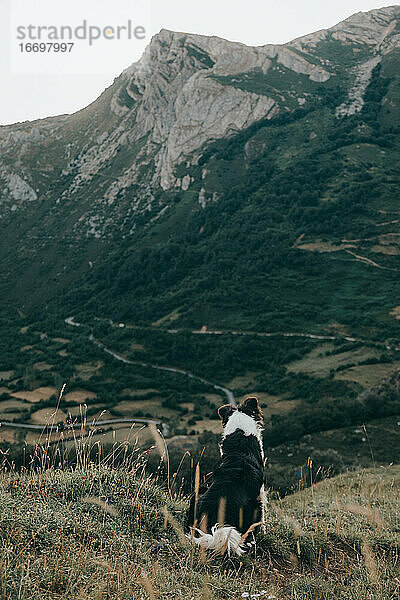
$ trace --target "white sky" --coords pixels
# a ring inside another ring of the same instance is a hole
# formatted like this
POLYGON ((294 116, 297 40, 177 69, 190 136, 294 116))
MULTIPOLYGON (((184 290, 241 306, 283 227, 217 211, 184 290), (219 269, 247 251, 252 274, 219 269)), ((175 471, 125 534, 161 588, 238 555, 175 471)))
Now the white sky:
POLYGON ((98 44, 90 49, 91 55, 75 53, 70 72, 65 72, 65 64, 72 56, 47 57, 52 63, 51 72, 38 74, 40 60, 45 60, 45 56, 21 56, 18 49, 18 41, 12 38, 20 13, 15 16, 16 9, 23 11, 24 5, 34 9, 33 14, 39 14, 49 0, 0 0, 0 67, 1 85, 0 108, 0 125, 76 111, 93 101, 113 80, 124 68, 139 59, 151 36, 162 28, 218 36, 252 45, 287 42, 294 38, 335 24, 356 12, 386 6, 389 2, 362 0, 337 0, 329 2, 318 0, 203 0, 193 3, 188 0, 111 0, 51 0, 50 22, 76 25, 86 18, 91 22, 106 25, 125 22, 129 18, 136 25, 146 25, 147 36, 144 41, 119 42, 115 40, 98 44), (30 60, 31 67, 25 67, 26 73, 21 73, 21 65, 15 63, 15 57, 19 60, 30 60), (10 14, 14 16, 14 25, 11 24, 10 14), (105 46, 108 52, 106 61, 104 57, 105 46))

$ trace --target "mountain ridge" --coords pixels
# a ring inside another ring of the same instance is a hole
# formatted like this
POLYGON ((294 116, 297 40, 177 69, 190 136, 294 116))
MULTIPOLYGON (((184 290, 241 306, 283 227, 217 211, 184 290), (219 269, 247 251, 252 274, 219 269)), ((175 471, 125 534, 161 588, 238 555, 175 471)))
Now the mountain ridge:
MULTIPOLYGON (((229 224, 236 206, 247 215, 235 238, 240 239, 247 226, 252 235, 262 236, 253 223, 253 214, 259 214, 266 230, 277 245, 274 251, 263 238, 255 251, 266 256, 283 251, 282 236, 286 236, 285 253, 305 258, 305 250, 295 244, 297 237, 307 235, 300 221, 307 214, 326 212, 327 222, 350 214, 340 188, 357 177, 350 167, 352 163, 369 179, 373 168, 390 171, 390 155, 394 161, 397 150, 375 144, 386 135, 384 144, 394 144, 397 115, 397 55, 400 44, 399 23, 400 7, 394 6, 354 15, 331 28, 300 37, 286 44, 251 47, 218 38, 163 30, 152 39, 141 60, 127 68, 97 100, 77 113, 0 128, 0 222, 3 234, 0 244, 0 264, 6 275, 2 284, 3 298, 12 305, 17 301, 23 311, 50 301, 59 305, 75 295, 75 288, 89 287, 99 300, 111 292, 102 289, 102 280, 112 281, 119 307, 134 288, 142 289, 136 272, 151 259, 131 259, 147 249, 156 252, 168 273, 158 273, 159 282, 174 280, 169 269, 195 288, 195 257, 204 237, 210 245, 220 244, 216 223, 235 232, 239 224, 229 224), (190 250, 186 269, 174 264, 175 258, 166 248, 175 243, 190 250), (307 181, 312 172, 299 166, 310 161, 326 174, 325 190, 321 182, 307 181), (296 174, 298 197, 286 202, 285 180, 296 174), (356 144, 361 142, 368 159, 362 159, 356 144), (354 31, 369 33, 354 40, 354 31), (367 145, 377 148, 373 156, 367 145)), ((331 243, 340 250, 329 256, 355 260, 361 256, 373 263, 393 269, 393 255, 341 249, 339 240, 331 243)), ((171 309, 182 303, 181 293, 167 286, 156 288, 171 309)), ((359 237, 360 227, 354 215, 344 220, 341 238, 359 237)), ((243 254, 228 259, 229 249, 220 250, 222 263, 231 264, 228 272, 240 271, 243 254)), ((365 231, 377 218, 367 216, 367 199, 358 209, 365 231)), ((308 261, 326 261, 329 255, 308 252, 308 261)), ((387 211, 392 201, 386 200, 378 207, 387 211)), ((308 243, 314 243, 319 234, 308 234, 308 243)), ((202 263, 206 266, 208 251, 204 245, 202 263)), ((149 305, 157 304, 147 292, 149 305)), ((254 327, 253 319, 245 327, 254 327)), ((382 187, 382 176, 376 185, 382 187)))

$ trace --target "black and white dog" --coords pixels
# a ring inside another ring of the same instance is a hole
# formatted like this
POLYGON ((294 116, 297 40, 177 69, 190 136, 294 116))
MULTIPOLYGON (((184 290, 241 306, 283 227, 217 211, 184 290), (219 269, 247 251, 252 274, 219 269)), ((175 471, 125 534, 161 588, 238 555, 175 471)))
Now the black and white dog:
POLYGON ((249 397, 237 408, 227 405, 222 406, 218 411, 223 427, 222 439, 220 445, 221 458, 212 475, 210 485, 205 491, 201 490, 197 498, 193 498, 188 512, 186 525, 191 532, 190 539, 200 547, 223 553, 235 552, 239 556, 245 552, 245 537, 248 532, 264 523, 264 455, 262 441, 263 416, 256 397, 249 397))

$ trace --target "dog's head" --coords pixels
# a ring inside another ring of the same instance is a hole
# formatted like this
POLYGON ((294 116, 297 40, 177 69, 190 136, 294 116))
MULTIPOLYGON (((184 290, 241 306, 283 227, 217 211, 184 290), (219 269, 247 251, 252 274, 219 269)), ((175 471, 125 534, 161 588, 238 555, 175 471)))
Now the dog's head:
POLYGON ((252 396, 244 399, 244 401, 236 408, 229 404, 223 406, 219 408, 218 413, 220 418, 222 422, 223 427, 225 427, 231 415, 237 410, 249 416, 254 419, 259 426, 263 426, 263 416, 261 408, 256 397, 252 396))
MULTIPOLYGON (((257 398, 252 396, 245 398, 243 402, 236 408, 228 404, 221 407, 218 411, 220 417, 223 425, 222 442, 220 446, 221 455, 223 456, 227 441, 232 435, 241 430, 244 436, 254 436, 258 441, 260 448, 261 458, 264 458, 262 437, 263 421, 262 411, 259 405, 257 398)), ((231 453, 232 446, 229 451, 231 453)))

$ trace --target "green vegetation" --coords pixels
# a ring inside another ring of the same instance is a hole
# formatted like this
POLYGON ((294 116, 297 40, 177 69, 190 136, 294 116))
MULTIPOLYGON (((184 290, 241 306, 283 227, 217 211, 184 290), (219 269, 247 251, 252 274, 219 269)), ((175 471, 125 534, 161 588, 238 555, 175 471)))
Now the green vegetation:
POLYGON ((190 174, 196 181, 188 191, 170 194, 170 207, 161 217, 137 233, 136 241, 122 240, 103 262, 87 272, 82 285, 68 290, 56 302, 71 313, 78 307, 88 315, 108 314, 111 318, 146 325, 180 308, 177 326, 202 326, 274 331, 322 331, 334 323, 342 324, 350 334, 377 340, 395 339, 399 333, 400 322, 390 316, 399 294, 397 259, 399 245, 396 198, 399 184, 393 165, 399 160, 398 123, 391 99, 397 99, 399 53, 394 51, 375 68, 361 113, 338 119, 334 115, 334 109, 343 99, 343 89, 327 85, 323 96, 312 95, 312 101, 303 108, 258 123, 227 139, 220 140, 205 147, 198 165, 190 168, 181 164, 179 175, 190 174), (338 251, 311 252, 305 248, 321 239, 338 251), (196 201, 201 185, 208 205, 203 210, 196 201), (356 240, 348 247, 340 248, 341 240, 356 240))
POLYGON ((215 63, 207 53, 201 48, 193 44, 194 45, 187 45, 186 48, 189 56, 195 58, 199 62, 206 68, 212 68, 215 63))

